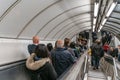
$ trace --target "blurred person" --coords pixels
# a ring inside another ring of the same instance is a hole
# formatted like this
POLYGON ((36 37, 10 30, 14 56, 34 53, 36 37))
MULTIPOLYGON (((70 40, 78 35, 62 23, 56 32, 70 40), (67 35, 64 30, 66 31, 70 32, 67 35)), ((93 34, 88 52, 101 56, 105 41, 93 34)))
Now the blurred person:
MULTIPOLYGON (((28 47, 28 52, 31 54, 35 52, 35 49, 37 45, 38 45, 40 41, 39 42, 39 37, 37 36, 33 36, 32 40, 33 42, 33 44, 29 44, 28 47)), ((45 44, 40 44, 43 45, 45 44)))
POLYGON ((70 48, 74 51, 75 55, 76 58, 77 56, 77 59, 80 55, 80 52, 77 50, 75 42, 71 42, 70 44, 70 48))
POLYGON ((103 50, 101 45, 101 41, 97 39, 98 40, 96 40, 94 45, 92 45, 92 53, 91 57, 92 55, 93 64, 93 68, 94 70, 99 68, 99 62, 102 56, 103 58, 104 54, 104 50, 103 50))
POLYGON ((103 46, 104 51, 107 53, 107 50, 108 52, 109 46, 107 42, 106 42, 103 46))
POLYGON ((55 49, 51 51, 51 56, 53 65, 59 77, 70 65, 71 65, 75 62, 71 54, 68 50, 64 49, 64 45, 63 47, 64 43, 62 40, 57 40, 56 43, 56 48, 55 49))
POLYGON ((115 49, 112 45, 108 51, 108 54, 111 55, 111 56, 116 58, 118 53, 118 51, 116 47, 115 49))
POLYGON ((57 75, 53 67, 49 57, 48 50, 46 46, 41 46, 40 44, 38 45, 37 45, 35 49, 35 53, 32 53, 30 56, 30 58, 29 56, 26 62, 26 66, 28 69, 31 75, 31 80, 57 80, 57 75), (41 59, 38 59, 40 60, 34 61, 34 57, 36 57, 36 56, 41 59))
POLYGON ((50 53, 53 49, 53 47, 52 43, 48 43, 47 46, 47 47, 50 53))
POLYGON ((65 38, 64 41, 64 45, 65 49, 69 51, 72 55, 74 59, 76 59, 74 51, 70 48, 70 44, 71 42, 69 38, 65 38))

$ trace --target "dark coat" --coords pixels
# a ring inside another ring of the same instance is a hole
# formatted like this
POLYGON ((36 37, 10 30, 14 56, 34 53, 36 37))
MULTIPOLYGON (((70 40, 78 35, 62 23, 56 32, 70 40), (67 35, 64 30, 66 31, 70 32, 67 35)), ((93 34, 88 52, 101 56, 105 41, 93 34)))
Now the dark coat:
POLYGON ((29 70, 29 74, 30 74, 32 80, 57 80, 57 74, 54 69, 51 63, 47 62, 44 66, 39 69, 34 71, 35 70, 29 70))
MULTIPOLYGON (((31 54, 35 52, 35 49, 37 45, 33 44, 29 44, 28 47, 28 52, 31 54)), ((44 46, 44 44, 39 44, 42 46, 44 46)))
POLYGON ((71 64, 73 64, 75 62, 71 54, 68 50, 66 50, 63 48, 56 48, 58 49, 54 49, 51 53, 52 62, 55 69, 59 77, 71 64))

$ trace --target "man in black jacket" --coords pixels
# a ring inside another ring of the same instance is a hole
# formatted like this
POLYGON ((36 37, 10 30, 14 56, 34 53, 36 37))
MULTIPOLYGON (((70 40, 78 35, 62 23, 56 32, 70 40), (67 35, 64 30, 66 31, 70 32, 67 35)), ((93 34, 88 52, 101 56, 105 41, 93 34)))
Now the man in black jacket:
POLYGON ((57 40, 56 45, 56 50, 55 48, 52 52, 51 50, 51 56, 53 65, 59 77, 71 64, 73 64, 75 62, 70 52, 63 47, 63 43, 64 44, 62 40, 57 40))

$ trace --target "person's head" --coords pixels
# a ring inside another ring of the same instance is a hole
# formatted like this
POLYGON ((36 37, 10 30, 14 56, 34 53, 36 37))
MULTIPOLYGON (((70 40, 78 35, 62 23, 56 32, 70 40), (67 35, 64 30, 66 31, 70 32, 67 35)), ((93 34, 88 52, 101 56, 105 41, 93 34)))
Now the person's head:
POLYGON ((52 43, 48 43, 47 46, 47 47, 50 52, 53 48, 53 47, 52 43))
POLYGON ((33 36, 33 40, 32 38, 34 44, 39 44, 39 37, 37 36, 33 36))
POLYGON ((64 41, 64 46, 68 47, 70 44, 70 39, 69 38, 65 38, 64 41))
POLYGON ((35 48, 35 53, 37 57, 44 58, 49 57, 49 53, 47 47, 44 45, 39 45, 41 44, 37 45, 36 50, 35 48))
POLYGON ((75 48, 76 45, 75 42, 71 42, 70 45, 71 48, 75 48))
POLYGON ((120 45, 118 45, 118 49, 120 49, 120 45))
POLYGON ((101 44, 101 43, 100 39, 97 39, 96 42, 97 44, 101 44))
POLYGON ((61 40, 57 40, 56 43, 56 48, 63 48, 64 42, 61 40))
POLYGON ((113 51, 114 49, 114 47, 112 45, 110 48, 110 51, 113 51))

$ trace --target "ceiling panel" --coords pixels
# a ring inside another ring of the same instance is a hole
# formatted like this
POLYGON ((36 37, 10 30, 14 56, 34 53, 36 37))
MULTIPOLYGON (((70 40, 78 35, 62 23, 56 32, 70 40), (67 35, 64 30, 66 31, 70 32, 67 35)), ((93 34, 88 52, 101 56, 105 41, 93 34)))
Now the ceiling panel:
POLYGON ((118 30, 119 30, 119 28, 109 24, 105 24, 104 26, 106 27, 110 27, 115 29, 118 30))
POLYGON ((46 34, 45 38, 53 38, 62 32, 62 30, 64 30, 72 26, 73 26, 78 23, 85 23, 86 21, 90 21, 89 17, 85 18, 82 18, 78 17, 81 19, 76 19, 75 21, 67 23, 69 22, 67 21, 65 21, 65 23, 60 25, 54 29, 47 35, 46 34), (74 23, 75 23, 75 24, 74 25, 74 23))
MULTIPOLYGON (((61 10, 61 8, 56 4, 52 6, 42 13, 34 20, 30 23, 28 27, 24 30, 20 37, 31 37, 35 35, 39 32, 44 28, 46 24, 48 24, 50 20, 54 19, 54 17, 58 15, 58 14, 63 12, 63 10, 61 10)), ((65 14, 64 16, 63 14, 64 18, 66 18, 65 14)), ((46 29, 45 31, 49 30, 50 29, 46 29)), ((42 33, 42 37, 43 35, 43 34, 46 32, 42 33)), ((48 27, 51 28, 51 26, 48 27)), ((43 37, 40 38, 43 39, 43 37)))
POLYGON ((110 25, 106 25, 103 27, 107 28, 111 28, 109 29, 115 30, 115 31, 117 34, 120 30, 117 28, 110 25))
POLYGON ((106 24, 110 24, 110 25, 119 29, 120 27, 120 25, 115 23, 109 22, 107 20, 106 24))
MULTIPOLYGON (((56 18, 58 19, 53 19, 55 20, 51 22, 47 25, 43 27, 45 28, 42 28, 38 35, 41 36, 45 37, 47 35, 47 31, 45 34, 44 32, 50 27, 52 27, 48 30, 52 30, 55 26, 57 23, 61 23, 59 22, 65 20, 64 18, 66 18, 67 21, 70 17, 71 17, 75 15, 76 15, 87 12, 87 10, 82 11, 84 12, 81 11, 77 13, 72 15, 67 15, 70 13, 77 10, 82 9, 80 8, 77 9, 68 11, 69 12, 63 13, 67 16, 65 17, 61 17, 63 16, 61 15, 58 17, 56 18), (60 20, 59 18, 60 16, 61 18, 60 20), (55 25, 55 23, 56 23, 56 24, 55 25)), ((64 10, 64 12, 65 12, 65 11, 64 10)), ((90 14, 89 13, 89 15, 90 15, 90 14)))
POLYGON ((16 38, 18 34, 29 20, 37 13, 43 9, 49 4, 53 3, 53 1, 45 0, 50 3, 42 3, 46 1, 42 0, 34 0, 36 1, 32 0, 32 1, 27 0, 23 0, 13 8, 9 13, 10 14, 7 14, 5 18, 1 21, 0 26, 0 36, 3 37, 12 37, 16 38), (28 4, 29 2, 29 6, 28 4))
POLYGON ((90 28, 91 27, 87 25, 91 25, 91 13, 92 15, 91 6, 93 5, 91 0, 83 0, 85 1, 79 0, 30 0, 32 1, 26 0, 0 0, 0 16, 4 14, 6 15, 1 18, 2 19, 0 23, 0 37, 18 38, 31 39, 35 35, 39 35, 42 40, 47 39, 49 40, 54 39, 61 37, 68 36, 68 32, 72 33, 71 34, 78 29, 80 29, 82 30, 90 28), (86 28, 82 29, 80 28, 86 26, 86 28), (74 29, 73 30, 73 31, 70 30, 74 29), (65 34, 65 35, 63 34, 64 32, 65 34), (20 3, 17 3, 18 2, 20 3))
POLYGON ((112 14, 110 16, 118 18, 120 18, 120 13, 112 12, 112 14))
POLYGON ((117 4, 117 5, 114 10, 115 11, 116 11, 120 12, 120 4, 117 4))
POLYGON ((91 24, 91 22, 85 22, 87 23, 80 24, 73 26, 67 28, 62 30, 61 33, 56 36, 55 39, 67 34, 69 32, 72 30, 74 31, 74 29, 78 29, 82 27, 89 27, 91 24))
POLYGON ((70 38, 71 38, 82 31, 91 29, 91 25, 89 26, 88 26, 74 30, 74 31, 69 32, 65 35, 60 38, 62 39, 66 38, 66 36, 70 38))
POLYGON ((0 16, 2 16, 12 4, 13 4, 18 0, 0 0, 0 16), (6 5, 5 6, 5 4, 6 4, 6 5))
POLYGON ((115 22, 120 23, 120 19, 110 17, 108 20, 111 21, 115 22))

